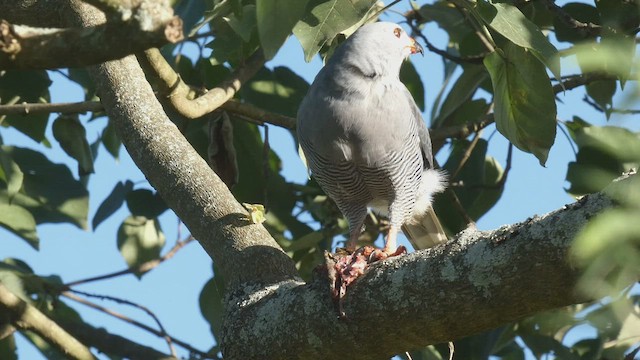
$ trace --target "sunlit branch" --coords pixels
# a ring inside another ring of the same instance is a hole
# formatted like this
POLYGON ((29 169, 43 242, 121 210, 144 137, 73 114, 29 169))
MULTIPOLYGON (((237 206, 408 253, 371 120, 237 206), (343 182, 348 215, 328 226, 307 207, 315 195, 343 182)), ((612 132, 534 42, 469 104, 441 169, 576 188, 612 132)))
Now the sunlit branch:
POLYGON ((244 83, 256 74, 266 61, 261 50, 257 51, 232 73, 230 77, 218 86, 198 96, 194 90, 182 80, 157 49, 150 49, 141 54, 136 55, 148 78, 159 86, 159 96, 162 101, 165 97, 175 109, 186 118, 195 119, 210 113, 232 98, 244 83))
POLYGON ((22 330, 27 330, 35 332, 62 353, 72 359, 96 359, 88 348, 50 319, 36 308, 19 298, 11 292, 0 282, 0 310, 5 314, 9 314, 8 319, 15 328, 22 330))
MULTIPOLYGON (((69 291, 61 292, 61 295, 89 307, 114 317, 159 337, 163 338, 168 335, 147 325, 115 311, 89 301, 76 295, 69 291)), ((174 337, 170 337, 174 343, 204 358, 213 358, 206 353, 195 348, 189 344, 174 337)))
POLYGON ((88 297, 97 298, 101 300, 107 300, 115 302, 119 304, 128 305, 143 311, 151 317, 154 321, 158 327, 162 336, 166 341, 170 350, 172 356, 177 357, 177 354, 174 347, 172 343, 172 339, 167 333, 164 327, 157 316, 150 310, 146 307, 128 300, 106 295, 102 295, 94 294, 76 290, 70 290, 70 292, 88 297))

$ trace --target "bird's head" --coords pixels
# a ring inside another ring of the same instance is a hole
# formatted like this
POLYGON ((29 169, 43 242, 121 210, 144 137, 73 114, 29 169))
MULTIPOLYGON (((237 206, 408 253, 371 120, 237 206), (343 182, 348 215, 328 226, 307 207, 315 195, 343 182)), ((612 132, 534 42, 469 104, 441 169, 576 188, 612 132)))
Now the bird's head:
POLYGON ((377 22, 369 24, 363 26, 359 29, 341 45, 341 49, 338 50, 330 61, 345 62, 360 68, 366 73, 374 73, 378 75, 392 75, 397 76, 402 62, 412 54, 419 53, 423 54, 423 48, 398 25, 390 22, 377 22))

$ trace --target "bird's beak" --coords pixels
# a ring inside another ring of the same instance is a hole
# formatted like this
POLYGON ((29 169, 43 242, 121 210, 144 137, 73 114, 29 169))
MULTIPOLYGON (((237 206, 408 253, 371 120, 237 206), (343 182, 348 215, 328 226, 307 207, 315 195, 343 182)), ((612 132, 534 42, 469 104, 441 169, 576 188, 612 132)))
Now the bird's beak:
POLYGON ((415 39, 411 38, 412 44, 410 47, 411 53, 412 54, 420 53, 420 54, 424 56, 424 51, 422 47, 415 39))

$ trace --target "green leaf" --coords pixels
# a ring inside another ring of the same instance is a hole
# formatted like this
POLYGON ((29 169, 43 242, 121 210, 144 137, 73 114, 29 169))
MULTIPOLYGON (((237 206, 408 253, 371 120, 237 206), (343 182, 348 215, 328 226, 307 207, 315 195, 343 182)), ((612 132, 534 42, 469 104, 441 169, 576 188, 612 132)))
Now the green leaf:
POLYGON ((295 25, 301 18, 309 0, 256 0, 256 6, 257 28, 263 50, 267 60, 272 59, 291 33, 295 25))
POLYGON ((194 26, 202 16, 205 10, 205 0, 181 0, 175 8, 175 13, 182 19, 183 23, 183 27, 188 34, 194 26))
POLYGON ((579 290, 590 296, 601 297, 617 294, 620 290, 637 281, 637 275, 640 271, 640 217, 640 210, 634 209, 617 208, 608 210, 594 217, 576 237, 571 250, 572 261, 585 269, 578 285, 579 290))
MULTIPOLYGON (((210 58, 213 65, 223 64, 226 62, 236 65, 240 63, 256 51, 259 46, 259 40, 257 35, 257 31, 243 32, 247 30, 244 26, 242 21, 238 19, 238 15, 233 15, 234 22, 229 20, 232 19, 227 17, 213 20, 210 25, 216 34, 212 42, 208 43, 207 47, 211 48, 212 52, 210 58), (243 36, 248 36, 248 41, 245 41, 237 32, 243 33, 243 36), (231 26, 236 26, 236 30, 231 26)), ((255 15, 253 24, 246 24, 255 28, 255 15)))
POLYGON ((8 230, 18 236, 27 241, 27 243, 37 250, 39 247, 39 239, 36 230, 36 221, 30 212, 21 206, 5 204, 0 203, 0 226, 8 230))
POLYGON ((247 5, 243 7, 243 11, 241 16, 237 16, 234 14, 224 18, 232 29, 241 37, 244 42, 249 42, 253 31, 256 29, 256 5, 247 5))
MULTIPOLYGON (((590 4, 572 2, 564 5, 561 9, 573 18, 581 22, 586 23, 600 24, 600 17, 596 8, 590 4)), ((556 37, 558 41, 565 41, 575 43, 587 39, 596 37, 595 36, 568 26, 567 25, 560 16, 555 16, 553 23, 556 37)))
POLYGON ((224 310, 223 305, 224 283, 220 274, 216 271, 214 276, 206 283, 201 291, 199 298, 199 304, 201 313, 205 320, 209 323, 212 334, 216 340, 216 343, 220 343, 222 332, 222 321, 224 310))
POLYGON ((519 149, 533 154, 539 159, 541 166, 545 164, 549 151, 555 140, 556 128, 556 105, 552 86, 544 68, 528 51, 508 42, 504 48, 504 59, 498 52, 494 52, 485 57, 484 63, 489 71, 493 85, 495 107, 494 112, 497 129, 519 149))
POLYGON ((93 155, 86 137, 86 130, 79 120, 77 116, 61 115, 54 122, 52 128, 54 136, 66 154, 73 158, 78 162, 79 172, 81 176, 89 174, 94 172, 93 161, 93 155))
MULTIPOLYGON (((18 360, 17 348, 15 342, 15 338, 13 334, 0 339, 0 358, 7 360, 18 360)), ((6 326, 8 325, 1 325, 0 330, 6 326)), ((7 324, 4 321, 3 324, 7 324)))
POLYGON ((590 83, 585 86, 587 94, 604 110, 608 117, 610 116, 611 112, 612 99, 616 91, 617 86, 617 82, 614 80, 603 80, 590 83))
POLYGON ((640 134, 619 127, 609 126, 602 127, 585 125, 579 121, 567 122, 570 132, 579 149, 575 162, 569 163, 566 180, 572 184, 568 192, 574 195, 580 195, 599 191, 611 183, 611 181, 620 176, 623 172, 640 165, 640 134))
POLYGON ((0 262, 0 282, 18 297, 28 303, 32 303, 31 297, 29 296, 28 285, 24 280, 25 278, 33 278, 33 271, 27 264, 20 260, 13 258, 6 258, 0 262))
MULTIPOLYGON (((601 22, 604 26, 604 32, 611 31, 611 33, 624 34, 628 35, 636 33, 637 29, 640 25, 640 15, 637 3, 620 0, 599 0, 594 2, 600 15, 601 22)), ((606 32, 603 36, 607 36, 606 32)))
POLYGON ((520 11, 517 7, 506 3, 496 3, 492 4, 486 1, 477 1, 479 15, 488 25, 503 36, 518 46, 529 49, 533 55, 548 67, 557 79, 561 79, 560 62, 557 49, 553 46, 536 25, 527 19, 520 11))
POLYGON ((261 108, 286 115, 295 117, 300 103, 308 91, 309 85, 304 79, 286 67, 275 67, 272 72, 266 68, 262 68, 250 81, 242 87, 241 94, 243 99, 261 108))
POLYGON ((0 146, 0 180, 4 182, 6 185, 8 196, 10 201, 15 196, 22 186, 24 175, 17 164, 13 161, 9 155, 5 153, 3 149, 0 146))
POLYGON ((583 73, 592 72, 603 72, 614 75, 621 79, 628 79, 634 66, 635 50, 636 46, 634 37, 621 35, 610 35, 602 38, 599 43, 593 42, 585 42, 574 46, 573 50, 583 73))
MULTIPOLYGON (((149 219, 143 216, 128 216, 118 229, 117 238, 117 245, 120 252, 130 268, 134 268, 148 261, 159 258, 161 251, 165 244, 165 237, 161 229, 157 219, 149 219)), ((142 274, 137 273, 140 278, 142 274)))
POLYGON ((403 82, 411 94, 415 101, 421 111, 424 111, 425 107, 425 93, 424 86, 417 71, 415 67, 411 61, 405 61, 401 67, 399 76, 401 81, 403 82))
POLYGON ((520 337, 537 358, 541 358, 544 354, 553 354, 560 359, 573 360, 580 360, 580 357, 579 357, 557 340, 550 336, 541 335, 536 333, 519 333, 520 337))
POLYGON ((92 227, 95 231, 99 224, 108 218, 120 208, 124 202, 126 197, 133 189, 133 183, 128 180, 125 182, 118 182, 112 191, 97 209, 92 222, 92 227))
POLYGON ((488 78, 488 75, 484 67, 472 65, 465 67, 464 71, 450 90, 437 115, 433 122, 433 127, 440 127, 444 125, 452 125, 447 122, 448 117, 473 96, 482 82, 488 78))
MULTIPOLYGON (((502 177, 503 169, 495 159, 486 155, 488 144, 486 140, 480 138, 464 166, 460 169, 455 177, 450 179, 451 182, 465 184, 462 186, 453 188, 467 214, 473 219, 477 220, 496 204, 504 189, 502 187, 496 186, 502 177)), ((455 233, 465 228, 467 222, 462 217, 457 209, 453 207, 446 197, 438 196, 435 200, 435 209, 443 224, 451 233, 455 233)), ((461 161, 471 142, 467 140, 456 140, 453 144, 452 152, 443 167, 452 177, 459 167, 461 161)))
POLYGON ((318 51, 326 44, 330 42, 341 32, 349 28, 359 22, 367 13, 376 2, 376 0, 310 0, 308 3, 305 16, 293 27, 293 32, 303 47, 305 55, 305 59, 308 63, 318 51))
MULTIPOLYGON (((42 154, 34 150, 15 147, 4 146, 3 150, 17 163, 24 175, 23 185, 21 191, 15 195, 11 203, 26 208, 33 216, 37 224, 67 222, 71 223, 83 229, 87 228, 88 204, 88 192, 81 182, 75 179, 66 165, 52 163, 42 154)), ((8 194, 0 188, 0 203, 9 203, 8 194)))
POLYGON ((69 68, 68 71, 69 79, 74 81, 83 88, 85 95, 85 100, 88 101, 97 99, 96 91, 97 92, 95 84, 88 71, 86 68, 69 68))
POLYGON ((109 121, 107 125, 104 129, 101 135, 101 140, 107 151, 113 156, 114 160, 119 158, 119 152, 122 144, 121 140, 118 135, 113 124, 113 121, 109 119, 109 121))
MULTIPOLYGON (((51 81, 46 71, 42 70, 33 70, 29 71, 19 70, 0 71, 0 99, 4 104, 8 101, 13 103, 18 102, 36 103, 49 101, 49 88, 51 81)), ((41 142, 45 141, 45 132, 49 115, 43 113, 41 114, 17 115, 7 115, 3 124, 8 124, 31 138, 37 142, 41 142)))
POLYGON ((426 22, 432 21, 437 23, 439 27, 446 31, 450 38, 450 42, 459 43, 467 36, 473 32, 473 28, 469 26, 465 20, 464 16, 451 2, 445 1, 437 1, 433 4, 426 4, 421 7, 419 11, 420 15, 424 18, 426 22))
POLYGON ((312 231, 310 227, 291 215, 297 200, 295 189, 292 184, 288 183, 280 173, 281 161, 274 151, 269 151, 268 156, 264 157, 264 144, 259 132, 257 126, 244 121, 234 121, 234 146, 236 151, 239 171, 238 184, 233 188, 233 193, 240 202, 255 204, 265 204, 267 209, 267 219, 264 224, 277 241, 283 239, 285 230, 289 230, 294 238, 300 237, 312 231), (265 169, 268 169, 269 173, 265 175, 265 169))
POLYGON ((169 208, 159 194, 147 189, 139 189, 137 190, 127 192, 126 197, 127 206, 131 212, 132 215, 137 216, 143 216, 147 218, 156 218, 169 208))

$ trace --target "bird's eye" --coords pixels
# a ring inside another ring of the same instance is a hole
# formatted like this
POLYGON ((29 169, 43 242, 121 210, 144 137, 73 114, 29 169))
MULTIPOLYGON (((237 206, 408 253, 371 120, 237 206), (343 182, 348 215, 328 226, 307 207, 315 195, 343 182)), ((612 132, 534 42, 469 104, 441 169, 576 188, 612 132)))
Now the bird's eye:
POLYGON ((394 35, 398 38, 402 37, 401 36, 402 30, 401 28, 395 28, 394 31, 394 35))

